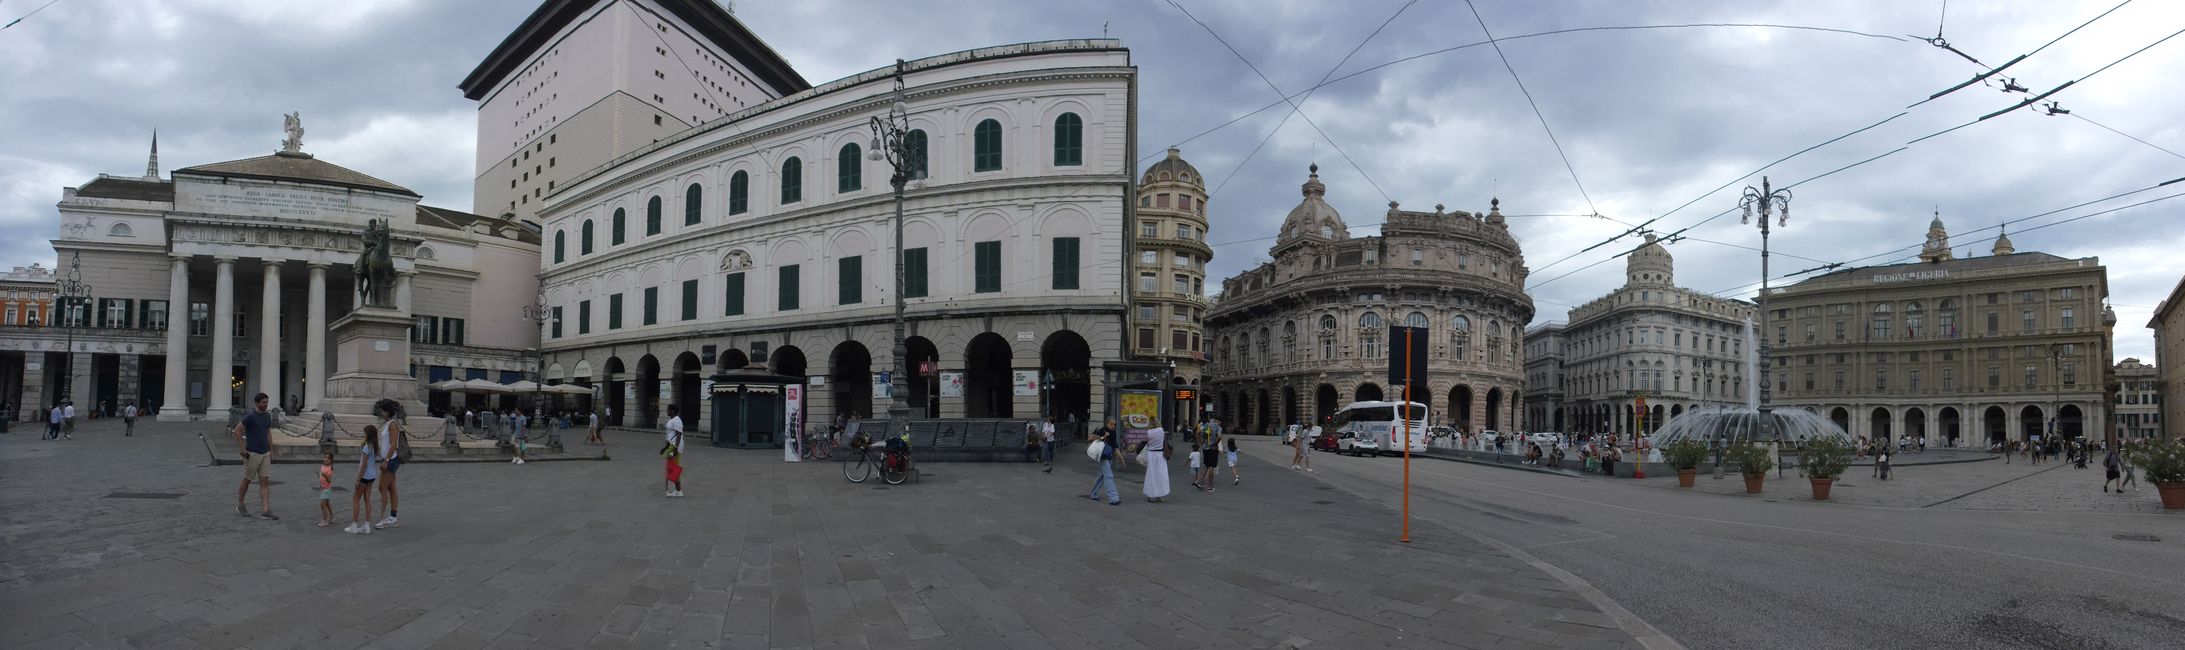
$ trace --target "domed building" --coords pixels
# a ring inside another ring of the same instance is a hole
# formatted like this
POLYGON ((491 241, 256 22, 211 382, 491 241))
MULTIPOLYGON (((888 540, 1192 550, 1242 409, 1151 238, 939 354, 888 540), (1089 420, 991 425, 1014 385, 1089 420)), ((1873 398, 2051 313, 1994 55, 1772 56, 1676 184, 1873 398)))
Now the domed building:
MULTIPOLYGON (((1137 229, 1133 234, 1135 253, 1131 317, 1131 348, 1135 357, 1160 364, 1173 363, 1177 385, 1200 384, 1207 350, 1203 324, 1208 303, 1204 289, 1205 268, 1214 255, 1205 238, 1209 222, 1206 212, 1208 195, 1202 174, 1180 156, 1180 149, 1169 148, 1166 158, 1146 168, 1138 189, 1137 229)), ((1187 403, 1175 405, 1183 413, 1198 413, 1197 404, 1187 403)))
POLYGON ((1535 343, 1557 338, 1556 344, 1535 346, 1531 365, 1556 367, 1560 386, 1536 388, 1536 393, 1557 395, 1553 402, 1535 401, 1536 429, 1580 433, 1613 433, 1625 436, 1654 430, 1695 407, 1743 405, 1747 397, 1744 324, 1758 313, 1750 302, 1713 296, 1674 285, 1674 258, 1651 233, 1645 243, 1626 257, 1627 279, 1622 287, 1570 310, 1567 326, 1534 332, 1535 343))
POLYGON ((1273 260, 1223 281, 1221 295, 1208 313, 1207 325, 1215 350, 1205 373, 1217 416, 1234 431, 1261 433, 1290 424, 1321 420, 1349 402, 1400 398, 1387 387, 1390 324, 1429 328, 1427 386, 1414 387, 1413 400, 1430 405, 1430 421, 1468 431, 1520 429, 1517 415, 1523 384, 1521 342, 1535 308, 1523 289, 1528 270, 1495 200, 1486 213, 1448 211, 1438 204, 1433 212, 1403 211, 1392 201, 1379 236, 1352 237, 1342 216, 1328 202, 1315 164, 1302 188, 1303 199, 1286 218, 1270 252, 1273 260))

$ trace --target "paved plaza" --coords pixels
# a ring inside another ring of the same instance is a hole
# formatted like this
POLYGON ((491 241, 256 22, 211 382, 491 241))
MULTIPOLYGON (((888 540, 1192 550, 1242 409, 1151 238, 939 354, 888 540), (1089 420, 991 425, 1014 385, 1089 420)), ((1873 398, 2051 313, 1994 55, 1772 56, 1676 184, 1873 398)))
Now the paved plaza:
MULTIPOLYGON (((415 465, 402 469, 403 525, 365 537, 317 527, 312 465, 275 465, 277 522, 238 517, 231 503, 241 467, 208 466, 201 424, 145 424, 132 439, 104 420, 81 427, 73 441, 40 441, 35 431, 0 434, 0 647, 328 648, 627 647, 1075 648, 1633 647, 1650 628, 1581 583, 1459 531, 1417 521, 1412 545, 1398 543, 1392 499, 1333 487, 1314 476, 1248 461, 1243 484, 1203 495, 1190 488, 1181 453, 1174 462, 1177 493, 1164 505, 1139 499, 1138 468, 1125 469, 1123 506, 1083 499, 1092 471, 1080 451, 1066 451, 1052 475, 1023 464, 929 464, 921 482, 897 486, 846 483, 835 463, 782 464, 779 452, 696 449, 687 455, 686 499, 662 499, 656 437, 638 433, 610 434, 614 462, 415 465)), ((340 492, 337 516, 346 522, 348 493, 340 492)))

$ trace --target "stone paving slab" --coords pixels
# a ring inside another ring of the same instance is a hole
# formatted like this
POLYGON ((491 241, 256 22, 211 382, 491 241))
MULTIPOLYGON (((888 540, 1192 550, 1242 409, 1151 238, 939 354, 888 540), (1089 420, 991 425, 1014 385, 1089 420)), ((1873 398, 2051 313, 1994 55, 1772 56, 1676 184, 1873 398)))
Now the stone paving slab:
MULTIPOLYGON (((615 462, 414 466, 402 470, 403 525, 363 537, 317 527, 312 467, 273 467, 276 522, 238 517, 232 506, 240 468, 206 465, 203 444, 181 424, 140 426, 137 438, 87 425, 73 441, 40 441, 33 435, 0 434, 0 647, 701 647, 954 648, 1507 647, 1636 645, 1583 597, 1530 565, 1451 534, 1421 535, 1419 544, 1398 544, 1388 506, 1270 466, 1246 464, 1244 485, 1197 493, 1178 459, 1169 504, 1149 504, 1138 496, 1140 468, 1125 468, 1121 507, 1086 500, 1092 469, 1082 455, 1062 456, 1053 474, 1019 463, 933 465, 912 485, 847 484, 835 463, 782 464, 778 452, 697 448, 686 456, 686 499, 663 499, 654 436, 610 433, 615 462), (109 499, 113 491, 181 493, 174 499, 109 499)), ((348 521, 347 492, 341 492, 336 516, 348 521)))

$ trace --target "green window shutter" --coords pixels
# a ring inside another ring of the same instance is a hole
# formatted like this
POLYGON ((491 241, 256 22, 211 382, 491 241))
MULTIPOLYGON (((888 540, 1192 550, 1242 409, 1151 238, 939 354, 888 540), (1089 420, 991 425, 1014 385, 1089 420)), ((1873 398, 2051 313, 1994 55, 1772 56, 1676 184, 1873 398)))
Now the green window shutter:
POLYGON ((919 298, 928 296, 928 249, 924 247, 903 250, 903 290, 906 298, 919 298))
POLYGON ((610 230, 611 245, 619 245, 625 243, 626 223, 626 213, 624 209, 618 207, 613 214, 610 230))
POLYGON ((658 196, 653 196, 647 201, 646 226, 646 236, 657 235, 662 232, 662 199, 658 196))
POLYGON ((591 329, 591 300, 579 301, 578 326, 578 335, 590 334, 591 329))
POLYGON ((906 155, 906 164, 905 169, 910 180, 924 179, 928 177, 928 138, 925 132, 919 129, 914 129, 904 136, 904 147, 906 155))
POLYGON ((781 179, 781 203, 786 204, 795 203, 801 201, 801 160, 795 157, 790 157, 782 164, 781 179))
POLYGON ((779 268, 777 311, 791 311, 799 308, 799 283, 800 279, 799 270, 799 265, 786 265, 779 268))
POLYGON ((844 145, 841 149, 838 156, 838 193, 848 193, 857 191, 861 189, 862 152, 860 147, 855 141, 844 145))
POLYGON ((1001 291, 1001 241, 988 241, 975 243, 975 293, 994 293, 1001 291))
POLYGON ((974 133, 974 172, 995 171, 1002 169, 1002 129, 997 120, 987 119, 976 125, 974 133))
POLYGON ((607 327, 609 331, 620 329, 622 325, 623 303, 623 295, 618 293, 610 296, 608 304, 607 327))
POLYGON ((551 337, 557 339, 563 337, 563 307, 557 306, 552 308, 551 317, 551 337))
POLYGON ((594 224, 591 220, 587 220, 582 223, 580 237, 580 255, 588 255, 594 252, 594 224))
POLYGON ((698 309, 698 283, 697 279, 686 280, 682 283, 681 302, 681 320, 688 321, 697 319, 698 309))
POLYGON ((1076 166, 1082 164, 1082 120, 1074 113, 1064 113, 1056 119, 1054 127, 1054 165, 1059 166, 1076 166))
POLYGON ((684 209, 684 222, 686 226, 699 224, 701 220, 701 210, 703 202, 703 192, 701 186, 695 182, 687 186, 684 209))
POLYGON ((648 326, 657 324, 658 287, 648 287, 643 290, 642 301, 642 324, 648 326))
POLYGON ((565 262, 566 246, 566 232, 562 231, 557 231, 554 236, 553 255, 554 262, 558 264, 565 262))
POLYGON ((862 271, 861 256, 838 257, 838 304, 847 305, 862 303, 862 271))
POLYGON ((749 199, 748 174, 743 171, 737 171, 731 177, 729 190, 730 194, 728 211, 730 215, 742 214, 748 210, 749 199))
POLYGON ((1075 237, 1063 237, 1053 240, 1053 256, 1052 289, 1057 290, 1076 290, 1080 288, 1079 275, 1080 268, 1079 257, 1080 239, 1075 237))
POLYGON ((745 273, 729 273, 725 278, 725 289, 724 293, 725 315, 732 316, 737 316, 745 314, 745 273))

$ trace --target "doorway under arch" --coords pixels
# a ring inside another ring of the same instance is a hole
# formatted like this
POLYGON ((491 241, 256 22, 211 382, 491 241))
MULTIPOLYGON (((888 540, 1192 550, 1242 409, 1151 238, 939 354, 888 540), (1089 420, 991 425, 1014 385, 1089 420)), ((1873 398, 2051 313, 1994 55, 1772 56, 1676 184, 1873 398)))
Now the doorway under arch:
POLYGON ((940 410, 938 378, 939 363, 937 346, 924 337, 912 336, 905 339, 906 369, 906 386, 908 401, 913 410, 912 417, 934 418, 939 416, 940 410))
POLYGON ((1503 405, 1503 394, 1500 388, 1496 387, 1489 390, 1486 395, 1486 421, 1484 426, 1486 430, 1501 431, 1502 420, 1499 416, 1503 405))
POLYGON ((1288 423, 1302 423, 1300 419, 1300 409, 1299 396, 1295 388, 1291 386, 1284 386, 1282 390, 1283 408, 1283 422, 1288 423))
POLYGON ((2005 410, 1999 406, 1990 406, 1983 411, 1982 418, 1983 431, 1989 444, 2001 444, 2007 440, 2007 424, 2008 416, 2005 410))
MULTIPOLYGON (((792 345, 784 345, 772 351, 768 358, 768 369, 775 374, 795 378, 799 383, 808 386, 806 382, 808 367, 806 355, 800 348, 792 345)), ((810 404, 809 393, 802 402, 796 420, 801 423, 809 422, 810 404)))
POLYGON ((745 352, 739 349, 731 348, 720 353, 716 362, 716 373, 723 373, 746 368, 750 365, 749 357, 745 352))
POLYGON ((606 411, 604 420, 607 426, 625 427, 628 407, 625 397, 628 388, 625 364, 619 357, 609 357, 603 365, 605 381, 602 399, 606 411))
POLYGON ((1961 424, 1961 415, 1957 407, 1943 407, 1938 411, 1936 431, 1945 446, 1954 447, 1958 446, 1962 435, 1961 424))
POLYGON ((1905 423, 1904 436, 1910 438, 1916 442, 1923 436, 1928 434, 1927 420, 1925 412, 1919 408, 1914 407, 1906 409, 1904 416, 1905 423))
POLYGON ((634 408, 636 412, 636 427, 644 429, 654 429, 659 427, 661 369, 660 364, 656 357, 648 354, 639 359, 637 365, 635 390, 637 402, 634 408))
POLYGON ((1267 389, 1262 388, 1257 391, 1255 403, 1257 409, 1254 414, 1255 422, 1258 422, 1263 429, 1270 427, 1277 430, 1281 430, 1286 428, 1287 423, 1276 421, 1276 408, 1267 389))
POLYGON ((966 348, 965 386, 966 418, 1011 418, 1013 354, 1009 345, 1003 337, 993 332, 985 332, 974 338, 966 348))
POLYGON ((1870 412, 1869 419, 1869 435, 1871 440, 1878 444, 1893 440, 1896 433, 1891 428, 1890 412, 1885 408, 1877 407, 1870 412))
POLYGON ((1445 412, 1449 414, 1455 427, 1462 432, 1471 433, 1472 409, 1472 391, 1469 386, 1460 384, 1451 390, 1450 397, 1450 408, 1445 412))
POLYGON ((1043 415, 1054 418, 1056 422, 1076 421, 1083 422, 1089 417, 1090 397, 1090 346, 1080 334, 1069 330, 1057 330, 1049 335, 1042 344, 1041 355, 1042 378, 1047 387, 1046 402, 1043 415))
POLYGON ((1338 392, 1334 386, 1327 384, 1321 384, 1315 388, 1315 409, 1313 416, 1315 423, 1327 421, 1340 406, 1338 402, 1338 392))
POLYGON ((706 396, 700 394, 702 365, 698 356, 694 353, 686 351, 676 357, 674 364, 674 402, 687 431, 701 431, 699 421, 706 415, 699 410, 706 396))
POLYGON ((848 415, 864 419, 875 418, 872 401, 873 383, 872 360, 870 352, 862 343, 855 341, 844 341, 833 348, 829 355, 828 368, 828 381, 833 412, 820 414, 831 423, 835 417, 848 415))
POLYGON ((2058 409, 2056 429, 2061 440, 2070 440, 2084 436, 2084 417, 2080 407, 2074 404, 2066 404, 2058 409))
POLYGON ((1357 387, 1355 396, 1352 402, 1377 401, 1385 400, 1382 389, 1378 385, 1371 383, 1363 383, 1357 387))
MULTIPOLYGON (((2019 415, 2021 430, 2021 439, 2032 440, 2034 436, 2042 436, 2046 431, 2044 425, 2045 413, 2038 405, 2028 405, 2021 409, 2019 415)), ((2047 442, 2048 437, 2042 437, 2043 443, 2047 442)))

